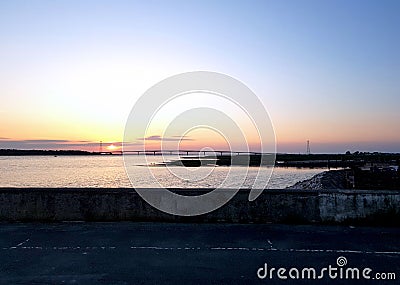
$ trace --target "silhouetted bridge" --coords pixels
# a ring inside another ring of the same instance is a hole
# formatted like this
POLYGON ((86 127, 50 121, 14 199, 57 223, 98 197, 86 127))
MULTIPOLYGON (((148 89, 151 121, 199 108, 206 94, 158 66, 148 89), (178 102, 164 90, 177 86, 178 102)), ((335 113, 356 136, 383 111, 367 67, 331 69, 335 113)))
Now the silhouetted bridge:
POLYGON ((219 156, 225 155, 229 156, 234 155, 261 155, 264 153, 256 152, 237 151, 215 150, 127 150, 123 151, 119 150, 120 151, 115 151, 107 152, 107 154, 111 153, 114 154, 125 154, 148 155, 188 155, 186 156, 193 155, 199 155, 204 154, 202 155, 210 154, 221 155, 219 156))

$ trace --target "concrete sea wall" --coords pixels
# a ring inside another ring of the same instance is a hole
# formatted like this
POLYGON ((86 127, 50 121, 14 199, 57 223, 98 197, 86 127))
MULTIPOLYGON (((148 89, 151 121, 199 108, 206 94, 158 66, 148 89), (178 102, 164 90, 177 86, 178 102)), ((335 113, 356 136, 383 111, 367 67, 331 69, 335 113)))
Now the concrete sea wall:
MULTIPOLYGON (((193 217, 186 217, 176 216, 164 213, 152 207, 139 196, 134 189, 46 188, 0 188, 0 221, 141 221, 190 222, 219 222, 242 223, 292 223, 311 224, 315 223, 383 225, 400 225, 400 191, 356 190, 266 190, 255 200, 249 203, 248 198, 249 190, 245 189, 241 190, 224 206, 210 213, 193 217)), ((179 193, 183 195, 198 195, 211 191, 207 189, 180 189, 179 193)), ((147 189, 156 192, 161 190, 155 189, 147 189)))

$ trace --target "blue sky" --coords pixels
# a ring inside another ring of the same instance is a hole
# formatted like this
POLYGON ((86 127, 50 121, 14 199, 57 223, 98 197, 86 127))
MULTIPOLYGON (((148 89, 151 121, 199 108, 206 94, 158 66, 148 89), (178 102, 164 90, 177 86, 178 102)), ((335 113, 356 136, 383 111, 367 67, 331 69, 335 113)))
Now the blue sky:
POLYGON ((3 103, 0 107, 0 138, 0 147, 24 140, 42 140, 45 146, 54 146, 52 140, 91 141, 121 141, 126 118, 134 102, 145 90, 164 78, 179 73, 196 70, 208 70, 228 74, 244 82, 259 96, 270 113, 276 132, 279 151, 304 152, 306 140, 310 139, 313 152, 343 152, 347 150, 388 151, 400 152, 400 131, 398 106, 400 102, 400 2, 396 1, 0 1, 0 94, 3 103))

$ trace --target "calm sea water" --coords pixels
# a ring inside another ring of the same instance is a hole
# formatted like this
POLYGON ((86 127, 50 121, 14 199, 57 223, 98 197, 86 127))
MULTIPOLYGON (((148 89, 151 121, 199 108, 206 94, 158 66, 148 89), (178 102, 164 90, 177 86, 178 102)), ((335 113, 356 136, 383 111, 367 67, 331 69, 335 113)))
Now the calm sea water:
MULTIPOLYGON (((119 156, 21 156, 19 157, 0 157, 0 187, 120 187, 133 187, 125 171, 123 157, 119 156)), ((189 187, 218 187, 228 172, 235 173, 243 172, 243 167, 238 166, 228 167, 202 167, 196 169, 195 175, 204 174, 204 178, 188 180, 175 176, 168 167, 158 166, 151 166, 151 172, 164 187, 189 187)), ((309 178, 327 169, 274 168, 272 175, 267 188, 272 189, 284 188, 302 180, 309 178)), ((144 173, 149 171, 145 164, 162 162, 162 156, 147 156, 147 163, 144 156, 137 156, 131 177, 134 187, 149 187, 153 184, 144 173)), ((250 187, 259 170, 263 171, 262 167, 249 167, 245 181, 231 182, 228 186, 235 187, 239 186, 250 187)), ((175 171, 182 171, 184 167, 179 167, 175 171)), ((178 157, 170 157, 171 161, 178 157)))

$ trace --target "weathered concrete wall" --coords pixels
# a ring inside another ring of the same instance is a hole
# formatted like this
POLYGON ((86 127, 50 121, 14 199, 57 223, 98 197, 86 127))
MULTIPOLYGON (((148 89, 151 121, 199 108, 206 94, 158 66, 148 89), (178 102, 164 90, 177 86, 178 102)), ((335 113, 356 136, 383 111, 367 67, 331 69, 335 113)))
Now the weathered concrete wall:
MULTIPOLYGON (((216 211, 204 215, 193 217, 183 217, 166 214, 150 206, 132 189, 79 189, 65 188, 45 189, 25 188, 21 189, 11 188, 0 188, 0 221, 69 221, 73 220, 90 221, 158 221, 181 222, 224 222, 259 223, 343 223, 374 224, 381 225, 385 224, 400 225, 400 191, 328 190, 265 190, 255 201, 249 202, 248 198, 249 190, 242 190, 225 205, 216 211)), ((206 189, 186 189, 178 191, 184 195, 198 195, 211 191, 206 189)), ((161 191, 156 189, 150 189, 147 191, 161 191)))

